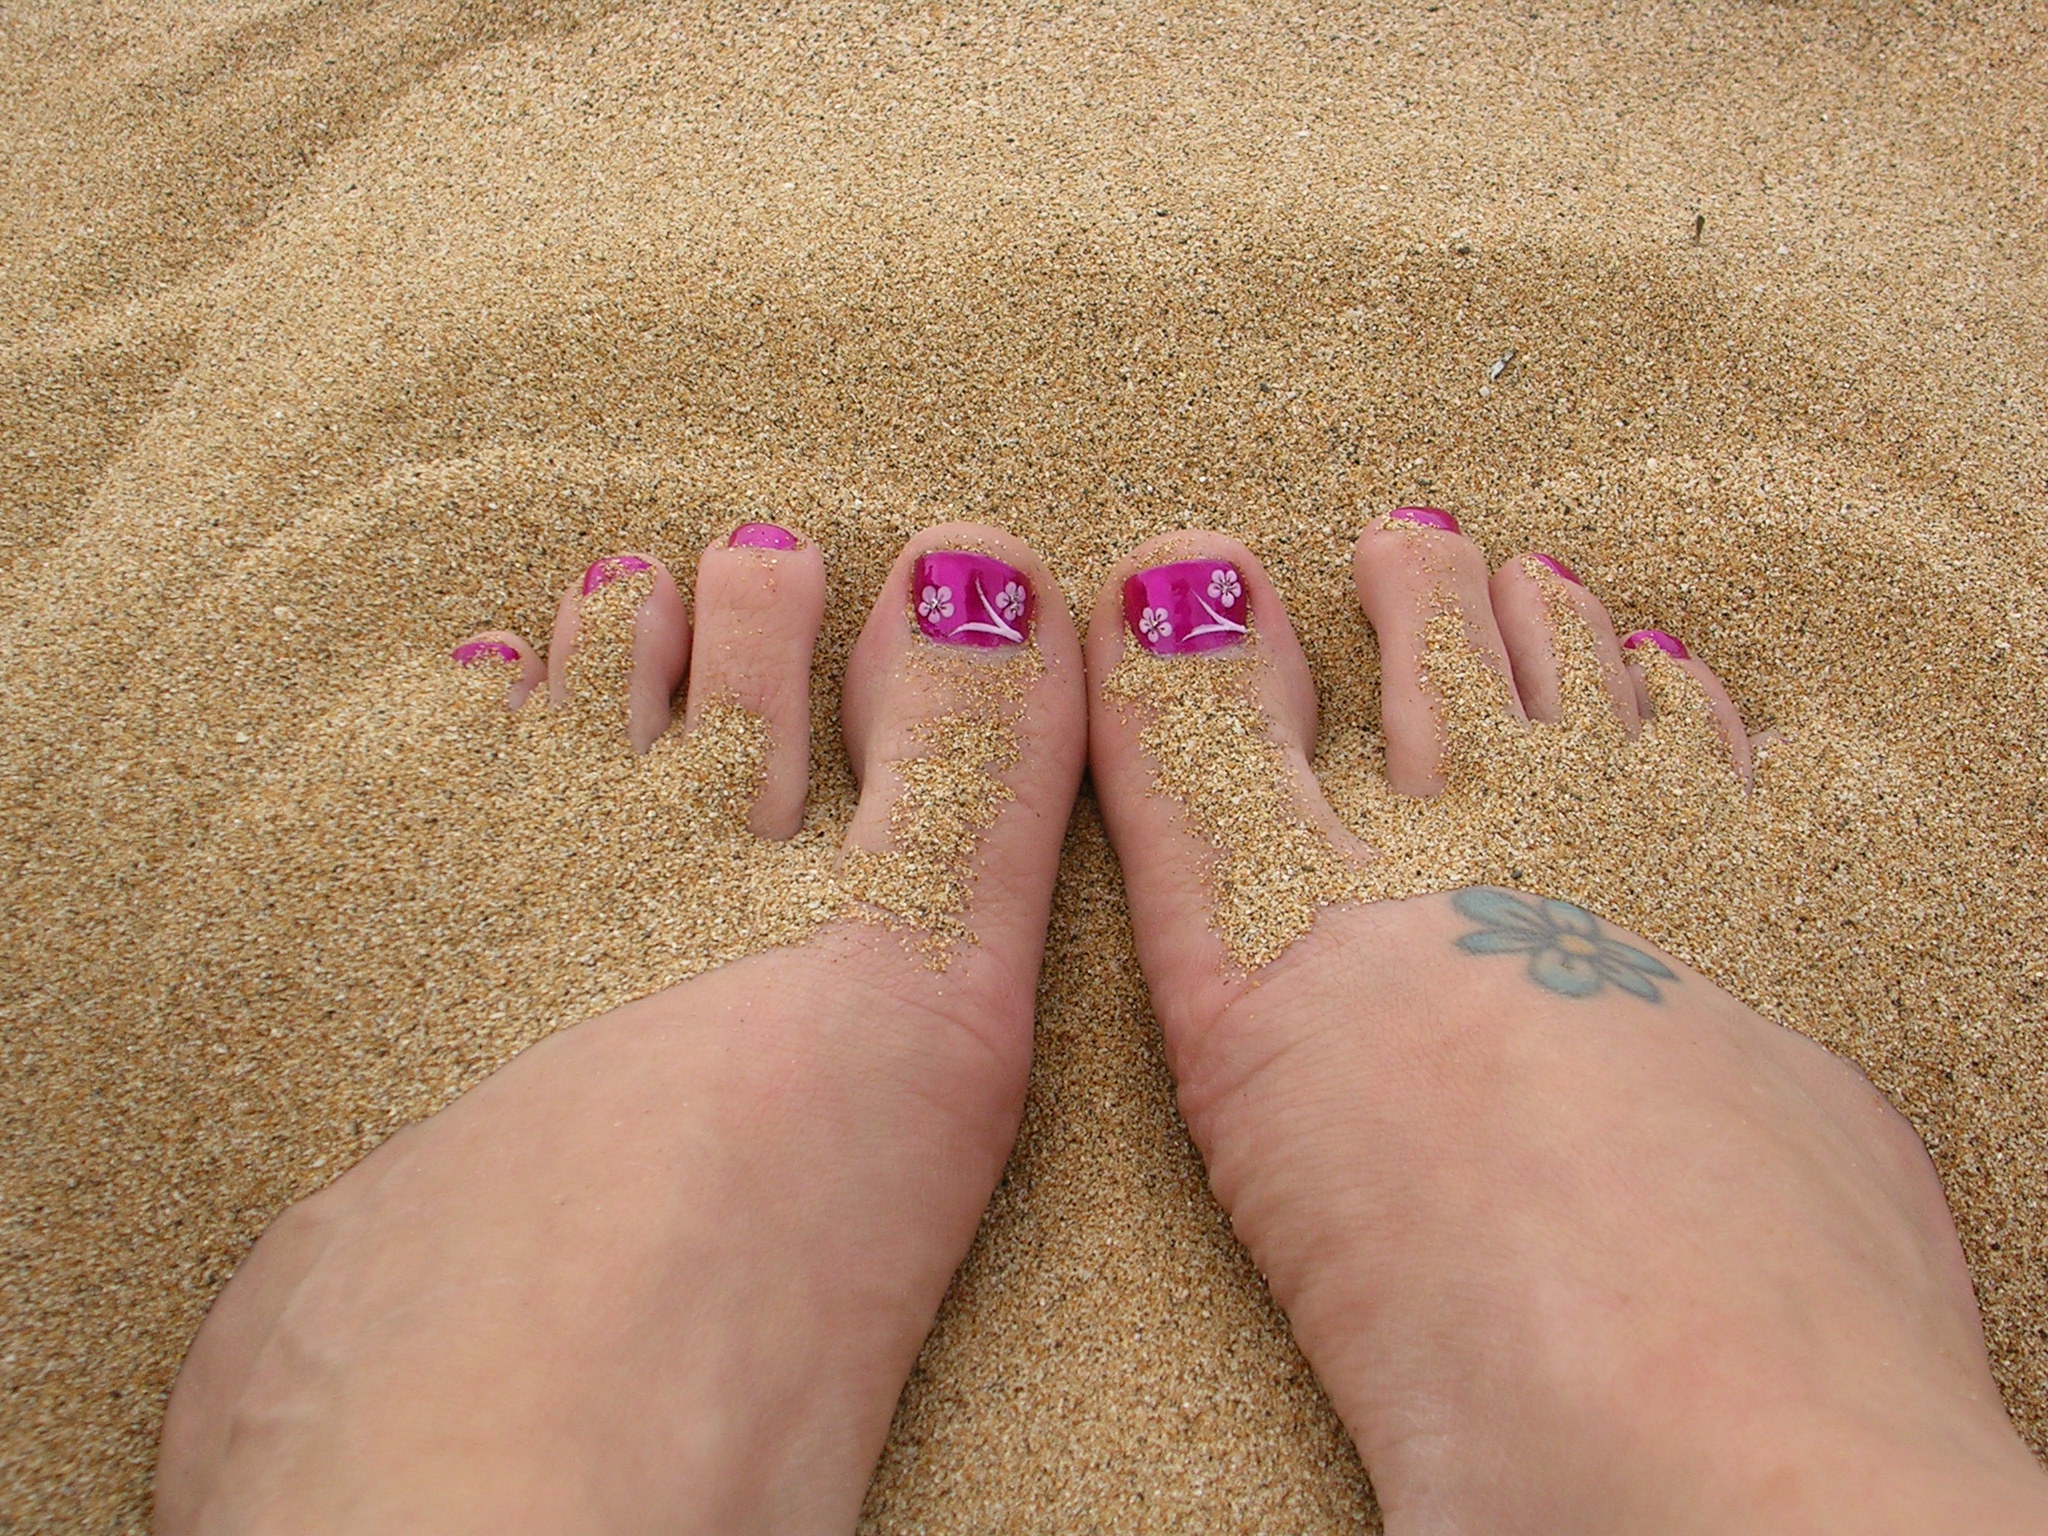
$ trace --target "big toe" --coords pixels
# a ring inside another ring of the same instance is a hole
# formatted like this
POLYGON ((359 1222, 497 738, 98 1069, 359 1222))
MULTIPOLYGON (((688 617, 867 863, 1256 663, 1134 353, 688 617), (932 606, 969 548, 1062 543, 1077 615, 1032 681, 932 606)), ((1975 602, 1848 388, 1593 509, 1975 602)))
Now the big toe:
POLYGON ((1065 599, 1042 559, 1022 541, 992 526, 958 523, 929 528, 910 540, 892 568, 849 659, 842 697, 842 727, 861 796, 842 857, 842 880, 858 901, 909 939, 899 952, 916 968, 944 970, 943 983, 910 982, 921 993, 944 994, 947 1008, 1000 1032, 1006 1050, 1027 1044, 1057 863, 1085 759, 1086 713, 1080 644, 1065 599))
POLYGON ((1255 971, 1308 931, 1320 906, 1350 898, 1361 851, 1327 805, 1308 766, 1317 728, 1313 681, 1277 590, 1248 548, 1219 533, 1169 534, 1143 543, 1115 569, 1095 602, 1088 638, 1091 769, 1105 820, 1124 872, 1139 956, 1171 1046, 1215 1018, 1255 971))

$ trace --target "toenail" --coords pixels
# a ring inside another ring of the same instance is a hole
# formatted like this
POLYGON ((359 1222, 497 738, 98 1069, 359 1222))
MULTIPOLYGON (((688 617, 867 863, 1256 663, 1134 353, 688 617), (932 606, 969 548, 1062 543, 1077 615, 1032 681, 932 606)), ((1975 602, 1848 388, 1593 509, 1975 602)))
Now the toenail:
POLYGON ((589 595, 627 574, 645 572, 654 569, 651 562, 637 555, 624 554, 598 560, 587 569, 582 586, 582 595, 589 595))
POLYGON ((1536 562, 1560 578, 1575 585, 1584 585, 1573 570, 1557 559, 1543 554, 1531 554, 1527 558, 1536 562))
POLYGON ((794 533, 776 524, 764 522, 748 522, 740 524, 728 538, 728 547, 738 547, 786 550, 797 548, 800 541, 794 533))
POLYGON ((961 551, 931 551, 919 556, 915 568, 912 592, 918 626, 929 639, 944 643, 988 648, 1024 643, 1030 625, 1033 597, 1029 583, 1021 571, 992 557, 961 551))
POLYGON ((516 648, 504 642, 488 640, 467 642, 457 647, 452 653, 453 660, 460 666, 469 667, 490 661, 500 661, 513 664, 520 664, 522 659, 516 648))
POLYGON ((1241 643, 1248 635, 1246 595, 1241 574, 1233 563, 1216 560, 1196 560, 1166 564, 1138 572, 1127 578, 1124 587, 1125 620, 1143 647, 1157 654, 1180 654, 1206 651, 1241 643))
POLYGON ((1666 632, 1656 629, 1643 629, 1632 632, 1623 639, 1621 643, 1624 650, 1633 650, 1645 644, 1652 645, 1677 659, 1687 659, 1690 654, 1686 646, 1675 637, 1666 632))
POLYGON ((1397 507, 1387 514, 1388 518, 1455 533, 1460 533, 1460 526, 1456 518, 1448 512, 1432 507, 1397 507))

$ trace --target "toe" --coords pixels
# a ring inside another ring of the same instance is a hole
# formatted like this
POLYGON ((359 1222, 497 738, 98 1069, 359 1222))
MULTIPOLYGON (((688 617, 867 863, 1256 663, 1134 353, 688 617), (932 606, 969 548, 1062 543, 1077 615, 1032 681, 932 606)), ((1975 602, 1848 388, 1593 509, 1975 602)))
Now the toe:
POLYGON ((1443 763, 1452 739, 1472 713, 1523 715, 1507 654, 1493 611, 1487 562, 1478 547, 1463 536, 1451 515, 1430 508, 1402 508, 1375 521, 1359 538, 1353 556, 1358 595, 1379 640, 1382 672, 1382 714, 1389 785, 1399 793, 1423 798, 1440 792, 1445 786, 1443 763), (1454 622, 1465 649, 1479 664, 1483 688, 1441 688, 1430 672, 1430 631, 1446 620, 1454 622))
POLYGON ((1644 720, 1687 715, 1706 717, 1725 746, 1736 772, 1746 785, 1751 779, 1754 747, 1735 704, 1719 678, 1676 637, 1657 629, 1640 629, 1629 634, 1621 641, 1644 720))
POLYGON ((604 733, 622 732, 634 752, 645 752, 671 724, 673 698, 687 671, 691 642, 688 613, 673 578, 661 562, 644 553, 624 553, 595 562, 561 599, 549 651, 548 673, 551 708, 572 713, 604 733))
POLYGON ((841 878, 862 901, 918 935, 926 963, 944 963, 951 995, 972 997, 976 1015, 1021 1026, 1026 1046, 1054 875, 1085 758, 1085 706, 1080 646, 1064 596, 1041 558, 1020 540, 993 527, 958 522, 925 530, 909 541, 885 581, 848 662, 842 697, 842 727, 861 795, 847 839, 841 878))
POLYGON ((1114 570, 1094 604, 1088 638, 1091 770, 1107 827, 1122 865, 1141 962, 1163 1021, 1177 1037, 1184 1022, 1212 1018, 1241 985, 1244 973, 1269 961, 1312 919, 1309 908, 1326 894, 1321 874, 1360 850, 1325 802, 1309 768, 1317 721, 1313 680, 1279 596, 1260 564, 1243 545, 1220 534, 1187 531, 1144 542, 1114 570))
POLYGON ((695 728, 707 707, 733 704, 761 718, 767 731, 766 772, 749 813, 749 827, 759 837, 786 838, 798 831, 803 813, 809 756, 811 656, 823 614, 825 591, 824 563, 816 546, 773 524, 746 524, 704 552, 698 565, 686 728, 695 728))
POLYGON ((506 690, 504 700, 507 709, 516 711, 547 677, 546 664, 529 643, 515 633, 501 630, 489 630, 474 634, 455 647, 451 658, 457 666, 481 676, 504 678, 506 690))
POLYGON ((1576 711, 1573 706, 1583 702, 1614 716, 1633 734, 1639 723, 1637 697, 1626 670, 1612 621, 1602 604, 1569 567, 1547 555, 1531 553, 1510 561, 1493 575, 1490 586, 1493 611, 1523 707, 1531 719, 1555 722, 1576 711))

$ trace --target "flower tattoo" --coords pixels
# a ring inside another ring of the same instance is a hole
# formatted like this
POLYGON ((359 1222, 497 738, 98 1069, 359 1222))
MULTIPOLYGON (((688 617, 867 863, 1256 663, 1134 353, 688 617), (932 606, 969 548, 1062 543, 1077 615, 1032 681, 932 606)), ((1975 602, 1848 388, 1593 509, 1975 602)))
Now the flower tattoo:
POLYGON ((1663 963, 1639 949, 1607 935, 1599 919, 1578 906, 1558 900, 1528 896, 1496 888, 1479 887, 1457 891, 1451 899, 1455 911, 1481 927, 1455 941, 1462 950, 1473 955, 1527 954, 1529 977, 1550 991, 1572 998, 1592 997, 1609 984, 1651 1003, 1663 1000, 1655 981, 1677 982, 1679 977, 1663 963))

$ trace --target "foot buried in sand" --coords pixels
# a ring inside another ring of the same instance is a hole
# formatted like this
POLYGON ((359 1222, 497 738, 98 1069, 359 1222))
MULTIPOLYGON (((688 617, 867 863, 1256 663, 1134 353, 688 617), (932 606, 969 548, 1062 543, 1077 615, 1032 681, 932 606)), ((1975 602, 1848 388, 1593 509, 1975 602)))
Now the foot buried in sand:
POLYGON ((1745 1007, 1684 962, 1599 916, 1598 869, 1627 869, 1628 845, 1580 863, 1557 853, 1611 826, 1595 785, 1674 832, 1743 816, 1757 752, 1724 688, 1675 636, 1640 630, 1623 639, 1579 576, 1549 556, 1525 555, 1494 573, 1448 513, 1405 508, 1369 526, 1355 547, 1355 589, 1379 641, 1385 756, 1380 784, 1337 816, 1310 766, 1318 725, 1311 675, 1274 587, 1245 547, 1219 534, 1169 534, 1134 551, 1098 597, 1088 638, 1091 773, 1129 890, 1135 938, 1185 1115, 1215 1188, 1366 1462, 1390 1531, 2048 1531, 2048 1482, 2008 1421, 1988 1365, 1964 1260, 1930 1160, 1910 1127, 1852 1066, 1745 1007), (1502 889, 1525 861, 1575 877, 1565 894, 1502 889), (1442 891, 1447 862, 1475 883, 1442 891))
MULTIPOLYGON (((180 1375, 167 1416, 156 1494, 159 1532, 851 1529, 904 1380, 1003 1166, 1022 1109, 1037 975, 1059 849, 1085 754, 1080 644, 1057 586, 1035 553, 997 529, 957 524, 920 533, 895 562, 847 666, 841 718, 861 797, 841 853, 802 884, 774 938, 783 942, 554 1034, 273 1222, 216 1303, 180 1375)), ((606 784, 682 850, 717 827, 770 862, 804 817, 811 657, 825 595, 818 550, 774 524, 746 524, 701 557, 694 623, 662 562, 637 552, 599 560, 564 596, 547 655, 506 631, 473 636, 453 656, 476 706, 451 723, 499 756, 601 760, 606 784)), ((572 821, 597 817, 589 804, 555 808, 572 821)))
MULTIPOLYGON (((1446 514, 1406 508, 1360 537, 1356 585, 1383 653, 1384 793, 1347 825, 1310 771, 1315 695, 1275 590, 1245 549, 1215 535, 1179 534, 1143 547, 1097 602, 1086 661, 1044 564, 999 532, 962 525, 921 534, 897 561, 849 665, 842 722, 863 797, 832 865, 761 887, 787 909, 774 952, 745 957, 553 1036, 275 1222, 214 1308, 173 1395, 158 1484, 160 1530, 850 1529, 899 1389, 1015 1135, 1051 884, 1091 706, 1093 768, 1186 1114, 1217 1189, 1364 1455, 1392 1529, 2040 1529, 2048 1494, 1998 1404, 1948 1213, 1920 1143, 1859 1075, 1584 904, 1488 884, 1418 896, 1418 876, 1456 838, 1479 873, 1523 855, 1589 772, 1684 819, 1740 815, 1756 752, 1723 688, 1674 636, 1647 630, 1623 639, 1569 568, 1532 554, 1493 574, 1446 514)), ((702 557, 694 627, 669 572, 641 553, 598 561, 564 599, 547 656, 504 631, 473 636, 453 656, 476 707, 454 724, 504 754, 608 763, 599 777, 676 848, 744 847, 766 863, 803 822, 810 653, 824 593, 817 551, 774 525, 750 524, 702 557)))

